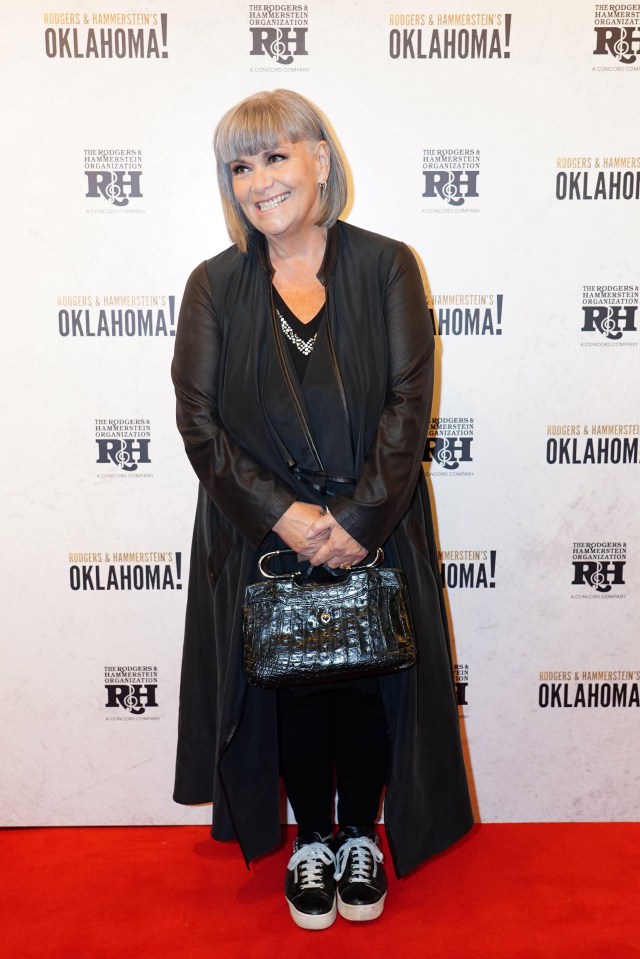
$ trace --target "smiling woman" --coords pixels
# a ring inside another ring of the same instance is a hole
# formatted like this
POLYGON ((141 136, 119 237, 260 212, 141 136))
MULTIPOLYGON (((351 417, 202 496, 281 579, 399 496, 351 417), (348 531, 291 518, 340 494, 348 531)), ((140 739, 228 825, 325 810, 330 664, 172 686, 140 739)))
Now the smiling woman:
POLYGON ((222 203, 233 246, 197 267, 189 278, 180 313, 172 372, 176 391, 178 425, 200 485, 189 582, 182 679, 175 800, 186 804, 213 801, 213 837, 238 840, 248 862, 279 843, 279 774, 283 780, 299 829, 286 875, 285 892, 292 920, 305 929, 326 929, 339 913, 348 920, 372 920, 382 914, 388 886, 375 827, 384 786, 386 827, 396 873, 402 875, 462 836, 472 821, 460 743, 448 637, 428 495, 421 463, 430 409, 433 375, 434 333, 417 264, 406 245, 338 221, 347 198, 345 166, 325 120, 315 106, 292 90, 250 96, 222 117, 214 138, 222 203), (400 568, 407 582, 418 648, 418 666, 403 673, 276 690, 249 685, 242 664, 242 611, 246 585, 259 581, 258 559, 266 552, 290 549, 279 571, 326 567, 322 575, 359 563, 382 546, 385 566, 400 568), (334 778, 337 785, 337 834, 333 824, 334 778))

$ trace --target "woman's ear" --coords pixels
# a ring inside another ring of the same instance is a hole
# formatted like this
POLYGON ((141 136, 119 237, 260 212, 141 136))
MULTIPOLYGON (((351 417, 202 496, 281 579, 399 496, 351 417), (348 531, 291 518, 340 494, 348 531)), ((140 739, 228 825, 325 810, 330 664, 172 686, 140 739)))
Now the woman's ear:
POLYGON ((325 140, 319 140, 316 146, 316 155, 318 163, 318 167, 319 179, 326 181, 328 177, 330 169, 330 152, 328 144, 325 140))

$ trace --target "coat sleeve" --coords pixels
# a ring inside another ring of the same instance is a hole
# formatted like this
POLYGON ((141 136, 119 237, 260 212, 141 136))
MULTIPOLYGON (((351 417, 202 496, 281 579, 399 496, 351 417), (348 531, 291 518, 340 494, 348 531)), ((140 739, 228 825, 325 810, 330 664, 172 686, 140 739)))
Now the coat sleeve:
POLYGON ((367 551, 372 551, 388 538, 408 508, 421 467, 433 391, 434 331, 418 266, 410 250, 402 243, 395 257, 384 288, 384 313, 388 354, 387 390, 385 404, 372 445, 367 454, 352 496, 337 496, 328 503, 331 514, 367 551))
POLYGON ((258 463, 229 436, 221 422, 218 410, 218 389, 222 342, 220 323, 211 294, 204 262, 189 277, 181 306, 171 371, 177 399, 177 425, 183 439, 187 455, 198 477, 222 515, 256 548, 297 497, 258 463))

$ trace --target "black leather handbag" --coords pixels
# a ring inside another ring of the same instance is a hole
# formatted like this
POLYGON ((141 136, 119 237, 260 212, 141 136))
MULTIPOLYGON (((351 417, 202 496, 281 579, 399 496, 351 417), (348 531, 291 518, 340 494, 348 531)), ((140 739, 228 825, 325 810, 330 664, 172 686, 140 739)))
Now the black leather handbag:
POLYGON ((404 577, 401 570, 379 567, 383 554, 380 548, 373 564, 339 572, 340 577, 328 582, 305 581, 301 572, 272 574, 265 568, 273 557, 294 551, 284 550, 264 554, 258 562, 264 581, 246 587, 244 609, 244 661, 248 681, 255 685, 270 687, 304 685, 397 672, 411 667, 416 661, 415 643, 407 603, 404 577))

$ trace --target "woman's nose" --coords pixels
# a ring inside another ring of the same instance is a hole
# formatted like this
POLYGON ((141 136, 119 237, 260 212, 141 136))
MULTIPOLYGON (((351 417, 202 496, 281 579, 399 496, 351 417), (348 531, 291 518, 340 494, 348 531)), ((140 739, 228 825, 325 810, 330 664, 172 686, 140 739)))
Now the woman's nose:
POLYGON ((258 191, 263 191, 271 187, 273 183, 273 177, 269 168, 265 166, 256 166, 253 175, 253 188, 258 191))

